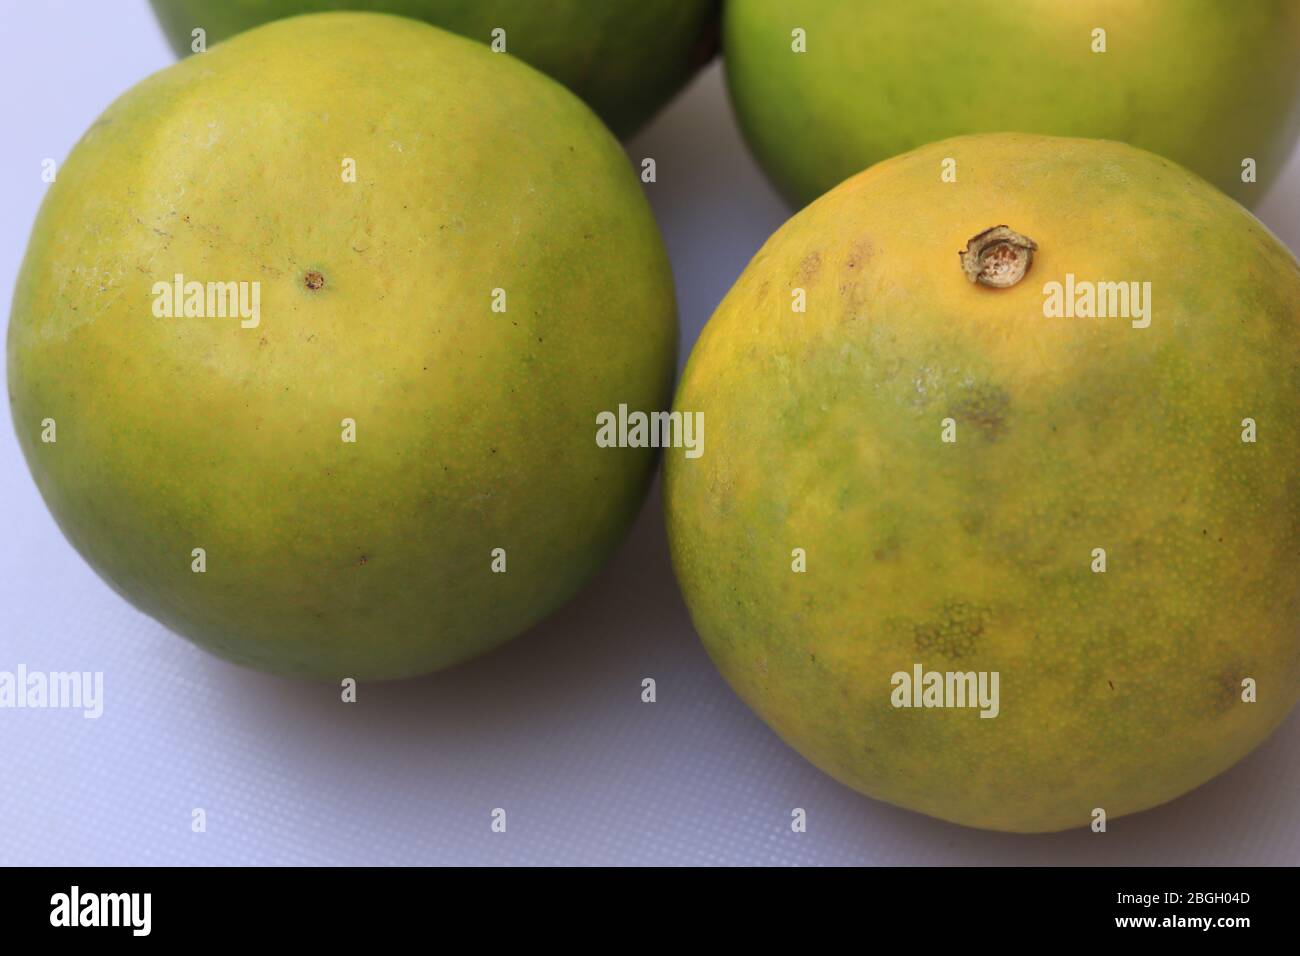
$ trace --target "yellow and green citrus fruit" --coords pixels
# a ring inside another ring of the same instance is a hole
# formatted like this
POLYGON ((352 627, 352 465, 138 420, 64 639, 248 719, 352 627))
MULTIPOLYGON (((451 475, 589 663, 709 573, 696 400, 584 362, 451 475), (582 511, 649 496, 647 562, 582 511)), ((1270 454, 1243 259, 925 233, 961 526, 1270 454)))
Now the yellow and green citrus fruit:
POLYGON ((67 537, 105 579, 138 607, 206 648, 242 664, 295 675, 391 679, 431 671, 475 655, 516 635, 566 600, 597 570, 629 525, 652 475, 653 449, 597 447, 594 418, 602 409, 666 407, 675 363, 676 319, 669 263, 637 177, 616 140, 576 96, 532 68, 418 21, 372 14, 331 13, 270 23, 154 75, 121 97, 91 127, 59 170, 37 220, 16 287, 8 339, 9 390, 17 434, 40 491, 67 537))
POLYGON ((801 205, 875 162, 939 139, 978 132, 1016 131, 1122 140, 1172 158, 1249 205, 1257 200, 1285 162, 1300 125, 1300 4, 1292 0, 1010 0, 994 3, 962 3, 949 0, 816 0, 796 5, 783 0, 734 0, 724 7, 724 55, 731 94, 743 129, 760 162, 785 194, 801 205), (1243 182, 1244 161, 1253 160, 1254 183, 1243 182))
POLYGON ((1175 163, 1121 143, 994 133, 942 141, 877 165, 815 201, 769 238, 718 308, 689 358, 674 409, 702 413, 709 438, 702 457, 667 454, 666 513, 674 565, 702 642, 734 690, 788 743, 841 782, 883 800, 975 828, 1052 832, 1157 806, 1212 778, 1259 745, 1295 703, 1300 674, 1300 264, 1242 207, 1175 163), (1000 676, 995 708, 972 707, 947 691, 949 675, 1000 676), (945 676, 939 707, 896 694, 919 669, 945 676))
MULTIPOLYGON (((164 31, 178 55, 192 53, 195 29, 202 29, 205 43, 210 45, 244 30, 275 19, 316 12, 353 9, 413 17, 485 44, 494 44, 565 84, 585 100, 620 137, 633 133, 688 82, 716 53, 718 0, 218 0, 150 0, 164 31)), ((311 44, 311 38, 303 35, 297 42, 311 44)))

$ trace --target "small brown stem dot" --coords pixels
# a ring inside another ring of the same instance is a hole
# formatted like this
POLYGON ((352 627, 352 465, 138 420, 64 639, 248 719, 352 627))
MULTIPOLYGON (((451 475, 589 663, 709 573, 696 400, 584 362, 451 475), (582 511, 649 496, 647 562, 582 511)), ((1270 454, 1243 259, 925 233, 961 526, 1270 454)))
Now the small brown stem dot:
POLYGON ((316 271, 309 271, 304 275, 304 280, 306 287, 312 290, 318 290, 324 286, 325 282, 325 277, 320 273, 316 271))

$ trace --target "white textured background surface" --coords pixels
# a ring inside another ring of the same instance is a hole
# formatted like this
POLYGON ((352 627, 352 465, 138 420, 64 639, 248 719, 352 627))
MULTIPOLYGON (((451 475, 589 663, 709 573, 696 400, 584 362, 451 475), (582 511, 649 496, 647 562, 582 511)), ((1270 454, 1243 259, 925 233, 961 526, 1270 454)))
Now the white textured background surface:
MULTIPOLYGON (((101 720, 85 720, 78 712, 0 709, 0 864, 235 864, 608 863, 685 864, 1300 863, 1300 712, 1232 771, 1169 806, 1112 822, 1109 832, 1014 837, 969 830, 869 801, 816 772, 753 717, 716 674, 693 633, 669 566, 656 492, 615 561, 584 593, 551 621, 498 652, 444 675, 397 684, 362 686, 358 705, 342 706, 334 686, 296 684, 236 669, 191 647, 117 598, 64 542, 28 476, 6 411, 0 436, 0 670, 104 671, 106 705, 101 720), (640 703, 640 679, 657 679, 659 703, 640 703), (192 834, 189 814, 197 806, 208 812, 208 833, 192 834), (790 809, 808 810, 808 833, 790 833, 790 809), (508 833, 489 832, 493 807, 507 808, 508 833)), ((0 300, 7 308, 28 232, 45 187, 38 176, 43 157, 63 159, 81 133, 116 95, 172 60, 144 0, 0 0, 0 300)), ((628 148, 658 160, 659 182, 650 190, 677 272, 685 355, 711 311, 758 246, 788 216, 738 140, 716 64, 628 148)), ((1299 152, 1257 214, 1294 249, 1300 249, 1300 159, 1299 152)))

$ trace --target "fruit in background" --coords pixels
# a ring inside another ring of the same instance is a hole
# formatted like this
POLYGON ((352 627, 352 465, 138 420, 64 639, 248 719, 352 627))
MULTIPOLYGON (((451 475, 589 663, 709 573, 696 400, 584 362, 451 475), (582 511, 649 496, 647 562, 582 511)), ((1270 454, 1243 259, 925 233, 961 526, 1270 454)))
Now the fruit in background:
POLYGON ((629 136, 674 96, 717 51, 717 0, 467 0, 223 0, 150 0, 161 25, 178 56, 192 52, 192 30, 202 26, 209 46, 237 33, 272 20, 306 13, 337 10, 361 10, 394 14, 419 19, 486 44, 492 42, 494 29, 505 29, 506 51, 560 81, 585 100, 619 136, 629 136))
POLYGON ((1119 143, 991 133, 943 141, 872 167, 805 208, 767 241, 717 309, 689 359, 674 410, 703 413, 710 439, 701 458, 666 451, 665 503, 673 561, 695 624, 710 655, 734 689, 782 738, 835 778, 876 798, 973 827, 1047 832, 1090 824, 1094 807, 1114 818, 1168 801, 1223 771, 1261 742, 1294 705, 1300 680, 1300 264, 1242 207, 1170 161, 1119 143), (981 718, 977 708, 894 707, 918 664, 926 673, 1000 674, 997 717, 981 718), (1064 318, 1067 283, 1075 312, 1125 312, 1132 317, 1064 318), (956 159, 957 181, 939 181, 943 159, 956 159), (1258 702, 1243 702, 1246 680, 1258 685, 1258 702), (1146 282, 1136 290, 1084 284, 1146 282))
POLYGON ((742 128, 759 161, 786 196, 800 206, 875 162, 939 139, 966 133, 1016 131, 1122 140, 1175 159, 1249 206, 1258 200, 1284 164, 1300 127, 1300 5, 1290 0, 1235 3, 1222 0, 1070 0, 1024 0, 992 4, 958 4, 945 0, 826 0, 795 6, 783 0, 736 0, 724 9, 724 55, 731 95, 742 128), (1244 158, 1256 161, 1258 183, 1242 183, 1244 158), (792 52, 794 29, 805 30, 806 53, 792 52), (1105 52, 1093 52, 1096 29, 1105 30, 1105 52))
POLYGON ((675 307, 669 265, 641 186, 618 142, 576 97, 532 68, 420 22, 385 15, 331 13, 269 24, 153 75, 116 101, 76 145, 44 202, 18 279, 8 340, 9 386, 16 430, 39 489, 68 538, 106 581, 141 609, 210 650, 248 666, 302 676, 389 678, 424 673, 470 657, 519 633, 570 597, 610 554, 636 513, 655 467, 652 449, 597 448, 595 416, 604 409, 667 407, 676 359, 675 307), (239 316, 221 317, 220 283, 244 283, 239 316), (202 296, 166 303, 175 276, 205 284, 202 296))

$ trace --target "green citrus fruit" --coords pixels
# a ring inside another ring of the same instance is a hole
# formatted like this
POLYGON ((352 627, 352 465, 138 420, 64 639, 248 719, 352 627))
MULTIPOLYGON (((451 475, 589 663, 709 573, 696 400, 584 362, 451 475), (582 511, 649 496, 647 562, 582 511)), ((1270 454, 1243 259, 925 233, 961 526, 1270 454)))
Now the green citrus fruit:
MULTIPOLYGON (((336 10, 364 10, 416 18, 486 44, 494 43, 566 85, 585 100, 619 136, 629 136, 680 90, 716 52, 717 0, 220 0, 150 0, 165 32, 178 55, 191 54, 199 27, 208 46, 259 24, 300 14, 336 10)), ((311 44, 311 37, 301 35, 299 42, 311 44)))
POLYGON ((724 7, 724 51, 730 89, 742 127, 760 162, 785 194, 801 205, 875 162, 938 139, 967 133, 1017 131, 1126 141, 1177 160, 1243 202, 1254 203, 1285 162, 1300 125, 1300 5, 1291 0, 1145 0, 1021 0, 999 3, 956 3, 949 0, 819 0, 801 5, 778 0, 739 0, 724 7))
POLYGON ((674 410, 703 414, 708 439, 701 457, 667 454, 666 512, 674 565, 703 644, 736 692, 793 747, 841 781, 879 799, 970 826, 1013 831, 1056 831, 1153 807, 1209 780, 1261 743, 1297 700, 1300 672, 1300 264, 1245 209, 1176 164, 1122 143, 991 133, 942 141, 877 165, 818 199, 769 238, 718 308, 689 358, 674 410))
POLYGON ((144 611, 205 647, 242 664, 295 675, 390 679, 430 671, 466 659, 519 633, 570 597, 602 564, 629 525, 651 477, 654 450, 597 448, 595 414, 623 403, 649 410, 667 405, 675 361, 676 325, 670 268, 638 180, 617 141, 572 93, 524 64, 412 19, 337 12, 266 25, 158 73, 119 98, 88 131, 61 168, 40 211, 17 282, 8 339, 9 388, 16 430, 39 489, 69 540, 113 587, 144 611))

